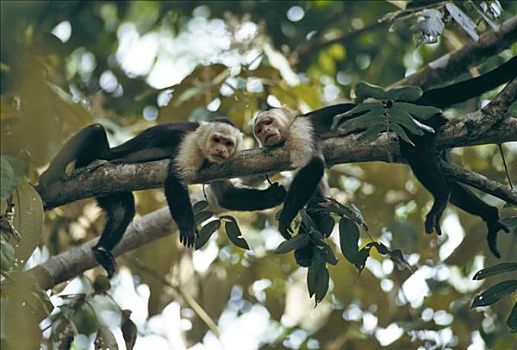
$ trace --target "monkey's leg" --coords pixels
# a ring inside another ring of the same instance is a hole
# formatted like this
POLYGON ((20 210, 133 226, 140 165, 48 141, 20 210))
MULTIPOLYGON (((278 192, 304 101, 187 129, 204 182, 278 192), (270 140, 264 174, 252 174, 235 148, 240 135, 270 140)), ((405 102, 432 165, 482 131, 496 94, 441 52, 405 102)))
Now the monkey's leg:
POLYGON ((291 222, 300 210, 306 205, 313 195, 324 174, 324 160, 316 156, 310 160, 308 164, 298 171, 292 182, 286 198, 284 204, 279 220, 279 230, 285 239, 289 239, 290 237, 289 231, 291 222))
POLYGON ((106 224, 97 244, 92 248, 96 261, 107 271, 108 278, 112 277, 116 269, 116 262, 111 251, 121 240, 128 226, 132 220, 135 214, 135 207, 133 194, 130 192, 120 192, 107 196, 97 198, 98 205, 103 209, 106 215, 106 224))
POLYGON ((59 180, 65 177, 67 165, 74 161, 81 164, 76 164, 76 167, 83 166, 94 160, 103 158, 109 151, 109 145, 107 139, 105 130, 103 126, 99 124, 93 124, 82 129, 67 142, 52 161, 47 170, 41 175, 39 180, 41 184, 45 185, 59 180))
POLYGON ((434 197, 434 201, 431 209, 426 216, 425 225, 425 233, 432 233, 434 229, 438 235, 441 235, 441 228, 439 222, 448 202, 450 194, 450 190, 448 181, 442 174, 438 164, 442 159, 432 152, 428 151, 426 147, 414 147, 401 141, 400 145, 402 155, 408 162, 414 174, 419 181, 434 197))
POLYGON ((485 222, 488 228, 487 239, 489 248, 493 255, 500 259, 500 255, 497 248, 497 234, 500 229, 509 233, 509 229, 499 221, 499 214, 498 209, 485 203, 466 187, 460 183, 450 182, 451 193, 450 202, 459 208, 467 212, 467 213, 481 217, 485 222))
POLYGON ((245 211, 250 211, 267 209, 272 208, 282 203, 285 198, 286 194, 285 188, 277 183, 275 183, 266 189, 261 190, 245 187, 237 187, 227 180, 225 181, 216 181, 210 184, 210 187, 216 198, 219 206, 228 210, 245 211))
POLYGON ((173 218, 177 225, 180 232, 180 242, 186 246, 191 247, 193 246, 198 232, 195 223, 192 207, 189 196, 188 188, 184 181, 176 172, 173 160, 169 165, 168 175, 164 181, 164 191, 172 218, 173 218))

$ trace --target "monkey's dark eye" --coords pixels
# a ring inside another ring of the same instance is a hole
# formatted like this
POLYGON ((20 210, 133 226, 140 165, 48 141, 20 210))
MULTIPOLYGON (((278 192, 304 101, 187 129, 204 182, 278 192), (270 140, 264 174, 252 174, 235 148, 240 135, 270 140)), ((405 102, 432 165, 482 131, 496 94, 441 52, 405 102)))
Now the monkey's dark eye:
POLYGON ((233 146, 233 142, 231 141, 227 141, 225 144, 226 146, 231 147, 233 146))
POLYGON ((211 140, 213 140, 213 142, 218 143, 220 142, 220 138, 219 137, 215 137, 211 140))

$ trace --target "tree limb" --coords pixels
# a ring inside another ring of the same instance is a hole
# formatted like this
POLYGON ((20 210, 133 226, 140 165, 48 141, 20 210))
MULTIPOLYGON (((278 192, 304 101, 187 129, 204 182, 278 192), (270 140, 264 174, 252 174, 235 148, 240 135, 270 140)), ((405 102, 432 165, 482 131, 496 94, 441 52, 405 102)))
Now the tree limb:
MULTIPOLYGON (((68 179, 44 187, 40 186, 36 187, 42 199, 47 210, 73 201, 90 197, 101 196, 120 191, 133 191, 160 187, 166 174, 168 160, 137 164, 120 164, 116 165, 105 162, 93 164, 85 169, 80 169, 72 174, 68 179)), ((207 183, 214 180, 271 173, 290 169, 288 150, 283 147, 273 149, 256 149, 246 150, 240 153, 233 159, 223 164, 211 166, 200 173, 191 183, 207 183)), ((437 146, 441 149, 493 143, 500 143, 517 140, 517 119, 506 118, 482 134, 473 133, 483 125, 486 114, 479 111, 471 114, 459 121, 452 121, 446 124, 437 135, 437 146)), ((387 138, 384 133, 374 143, 357 143, 357 135, 329 139, 324 141, 324 152, 328 165, 351 162, 387 161, 387 138)), ((400 153, 396 137, 390 137, 391 141, 390 149, 395 161, 400 161, 400 153)))
POLYGON ((477 173, 465 170, 457 166, 443 162, 441 167, 445 175, 455 180, 472 186, 512 204, 517 204, 517 191, 513 190, 506 186, 493 181, 482 175, 477 173))

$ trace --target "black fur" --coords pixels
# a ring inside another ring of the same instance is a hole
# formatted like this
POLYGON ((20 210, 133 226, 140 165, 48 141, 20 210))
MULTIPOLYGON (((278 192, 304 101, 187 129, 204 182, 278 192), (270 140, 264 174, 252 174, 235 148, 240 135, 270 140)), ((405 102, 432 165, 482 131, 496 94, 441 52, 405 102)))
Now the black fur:
MULTIPOLYGON (((171 214, 180 231, 180 241, 188 247, 193 246, 197 232, 188 191, 187 183, 178 174, 172 161, 176 157, 178 149, 186 134, 195 131, 200 125, 196 122, 177 122, 154 126, 144 130, 141 134, 116 147, 110 148, 104 127, 99 124, 94 124, 81 130, 71 139, 67 143, 54 159, 47 170, 40 176, 40 184, 44 186, 65 177, 65 170, 68 164, 74 162, 76 168, 84 167, 97 160, 102 160, 126 163, 138 163, 163 159, 171 159, 166 177, 164 181, 164 190, 171 214)), ((106 214, 106 224, 99 240, 92 249, 96 260, 107 271, 108 277, 112 277, 116 269, 116 263, 111 251, 119 243, 135 214, 135 206, 133 194, 129 192, 120 192, 97 198, 97 202, 106 214)), ((227 205, 228 209, 247 210, 257 210, 271 207, 281 202, 286 193, 283 187, 277 185, 267 190, 257 191, 251 198, 246 195, 251 189, 240 189, 235 187, 228 181, 227 185, 215 195, 221 197, 223 206, 227 205)), ((234 126, 232 122, 227 119, 217 118, 212 122, 224 122, 234 126)), ((213 186, 218 186, 216 181, 213 186)))

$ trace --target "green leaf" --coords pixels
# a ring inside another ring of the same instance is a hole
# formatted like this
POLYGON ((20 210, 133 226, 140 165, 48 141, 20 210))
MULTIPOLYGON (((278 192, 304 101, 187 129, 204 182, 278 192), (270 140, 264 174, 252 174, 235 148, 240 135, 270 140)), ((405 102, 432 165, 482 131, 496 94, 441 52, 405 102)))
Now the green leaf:
POLYGON ((225 221, 225 229, 228 237, 231 242, 238 247, 248 250, 250 249, 247 243, 242 236, 241 232, 235 218, 230 216, 226 215, 219 217, 225 221))
POLYGON ((130 318, 131 312, 130 310, 122 310, 122 322, 121 329, 126 346, 126 350, 132 350, 135 344, 137 336, 137 327, 130 318))
POLYGON ((372 142, 376 140, 379 136, 380 133, 386 131, 386 126, 383 124, 377 124, 373 126, 372 126, 362 133, 360 135, 357 139, 358 144, 359 143, 366 142, 372 142))
POLYGON ((24 264, 33 252, 39 242, 43 223, 43 205, 40 196, 25 179, 16 189, 13 197, 15 204, 15 213, 13 221, 14 226, 21 235, 21 243, 15 248, 17 261, 24 264))
POLYGON ((209 203, 207 201, 203 200, 196 202, 193 206, 193 211, 194 213, 203 211, 204 210, 209 206, 209 203))
POLYGON ((483 269, 479 271, 474 275, 473 279, 475 280, 479 280, 499 274, 512 271, 517 270, 517 262, 509 262, 507 263, 501 263, 494 266, 483 269))
POLYGON ((355 94, 359 100, 363 100, 367 98, 373 98, 383 100, 387 99, 386 91, 382 87, 365 82, 359 82, 355 87, 355 94))
POLYGON ((273 253, 278 254, 283 254, 303 247, 307 246, 310 240, 310 237, 306 234, 300 233, 288 240, 281 243, 280 244, 273 252, 273 253))
POLYGON ((366 129, 370 128, 377 124, 384 122, 383 111, 371 110, 370 111, 358 117, 348 120, 342 124, 338 128, 339 132, 343 134, 347 134, 352 133, 359 130, 366 129))
POLYGON ((310 298, 315 294, 316 305, 323 299, 326 294, 328 289, 329 279, 329 273, 325 265, 325 261, 319 251, 320 250, 315 250, 308 272, 307 279, 308 288, 310 298))
POLYGON ((218 219, 209 222, 204 226, 203 226, 199 232, 199 234, 195 239, 195 248, 196 250, 204 246, 209 239, 216 230, 220 228, 221 223, 222 222, 218 219))
POLYGON ((11 270, 14 266, 15 262, 15 250, 13 246, 9 243, 2 240, 0 244, 0 267, 1 271, 7 271, 11 270))
POLYGON ((359 231, 356 224, 349 219, 342 217, 339 223, 340 244, 341 250, 345 258, 351 263, 355 264, 357 260, 358 247, 359 235, 359 231))
POLYGON ((512 311, 511 311, 507 321, 507 325, 512 332, 517 332, 517 302, 513 305, 512 311))
POLYGON ((504 296, 509 294, 517 290, 517 280, 508 280, 495 284, 497 285, 492 286, 474 298, 471 308, 486 306, 493 304, 498 301, 504 296))
POLYGON ((424 135, 424 131, 430 132, 434 132, 434 129, 426 125, 416 121, 409 113, 400 107, 393 105, 390 109, 390 113, 391 119, 401 125, 411 133, 417 135, 424 135))
POLYGON ((409 102, 418 100, 422 96, 423 92, 421 88, 417 86, 399 86, 388 90, 386 93, 387 99, 398 101, 409 101, 409 102))
POLYGON ((16 172, 13 167, 5 156, 0 156, 0 200, 4 200, 8 198, 13 192, 22 179, 23 174, 16 172))
POLYGON ((399 124, 393 123, 391 125, 391 129, 403 140, 407 143, 411 144, 412 146, 416 146, 408 136, 404 130, 399 124))
POLYGON ((212 217, 215 214, 211 211, 198 211, 200 212, 195 212, 194 217, 195 224, 198 225, 212 217))
POLYGON ((425 106, 417 105, 409 103, 401 102, 394 102, 392 106, 396 106, 406 111, 412 115, 420 119, 427 119, 437 114, 443 113, 440 109, 432 106, 425 106))
POLYGON ((348 111, 337 115, 333 118, 333 128, 334 128, 341 123, 343 119, 347 120, 352 119, 358 116, 363 114, 368 111, 373 110, 379 110, 382 112, 383 108, 383 104, 380 102, 368 102, 366 103, 360 103, 356 105, 348 111))
POLYGON ((102 326, 98 329, 96 337, 94 341, 94 345, 96 350, 118 350, 118 346, 114 335, 109 328, 102 326))

